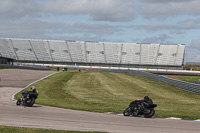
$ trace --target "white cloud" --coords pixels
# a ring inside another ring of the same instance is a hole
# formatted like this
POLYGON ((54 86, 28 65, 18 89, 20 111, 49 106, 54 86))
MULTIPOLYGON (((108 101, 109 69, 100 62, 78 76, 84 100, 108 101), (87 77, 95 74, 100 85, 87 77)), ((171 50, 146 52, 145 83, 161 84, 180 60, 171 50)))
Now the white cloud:
POLYGON ((162 33, 164 34, 160 34, 159 36, 155 36, 143 39, 142 42, 145 43, 169 43, 168 40, 169 39, 171 39, 171 37, 166 34, 162 33))
POLYGON ((196 30, 200 29, 200 19, 186 19, 186 20, 175 23, 177 24, 156 23, 151 23, 144 25, 140 25, 134 26, 138 29, 143 29, 150 32, 155 32, 164 30, 169 31, 171 32, 169 33, 173 33, 182 34, 187 30, 196 30))
MULTIPOLYGON (((188 0, 140 0, 141 2, 154 3, 165 3, 174 2, 178 3, 183 2, 188 2, 188 0)), ((195 0, 189 0, 192 1, 197 1, 195 0)))
POLYGON ((106 24, 89 24, 78 22, 68 22, 64 25, 63 30, 71 30, 72 34, 73 32, 80 33, 87 33, 101 35, 108 35, 113 34, 117 32, 121 32, 122 31, 122 27, 118 25, 116 26, 114 26, 106 24))
POLYGON ((186 62, 200 62, 200 53, 199 55, 200 51, 200 39, 199 39, 192 41, 192 43, 188 46, 186 46, 185 54, 185 58, 186 62))
POLYGON ((31 0, 33 1, 28 0, 30 1, 24 0, 1 0, 0 9, 0 19, 7 19, 5 20, 10 19, 8 20, 16 19, 28 16, 33 16, 38 15, 37 13, 40 9, 38 5, 35 1, 31 0))
POLYGON ((136 28, 138 29, 142 29, 153 32, 153 31, 168 30, 174 30, 178 29, 179 26, 177 25, 165 24, 151 23, 150 24, 142 25, 137 25, 136 28))
POLYGON ((185 62, 200 62, 200 53, 199 55, 200 51, 200 50, 192 48, 193 47, 186 46, 185 53, 185 62))
POLYGON ((199 16, 200 8, 199 9, 200 1, 198 0, 162 0, 139 0, 143 3, 141 3, 141 8, 139 9, 141 13, 144 17, 149 19, 152 18, 164 19, 168 17, 175 17, 178 15, 188 15, 199 16))
POLYGON ((48 0, 44 7, 44 9, 46 12, 47 13, 54 13, 55 15, 60 14, 65 15, 69 14, 78 15, 87 15, 91 16, 93 20, 98 21, 129 21, 133 19, 134 17, 134 5, 133 0, 48 0))
POLYGON ((91 35, 86 34, 82 35, 55 35, 52 37, 48 36, 48 39, 52 40, 50 39, 55 40, 55 39, 58 40, 67 40, 82 41, 96 41, 94 42, 100 41, 104 42, 107 41, 111 41, 109 39, 105 39, 103 36, 99 35, 91 35))
POLYGON ((190 46, 191 48, 200 50, 200 39, 196 39, 198 40, 194 40, 191 44, 190 46))
POLYGON ((107 38, 111 35, 113 35, 119 33, 123 31, 122 26, 115 26, 107 24, 89 24, 81 22, 68 22, 66 23, 49 20, 44 21, 44 20, 29 19, 29 21, 24 20, 12 21, 0 21, 0 37, 5 37, 5 38, 9 37, 20 38, 25 38, 46 39, 64 39, 62 40, 68 39, 72 39, 76 40, 75 37, 77 37, 77 41, 84 38, 89 41, 91 38, 93 42, 95 38, 97 40, 95 41, 100 41, 107 40, 107 38))
POLYGON ((176 25, 180 25, 182 29, 187 29, 185 30, 192 29, 200 29, 200 19, 187 19, 185 20, 180 22, 176 25))

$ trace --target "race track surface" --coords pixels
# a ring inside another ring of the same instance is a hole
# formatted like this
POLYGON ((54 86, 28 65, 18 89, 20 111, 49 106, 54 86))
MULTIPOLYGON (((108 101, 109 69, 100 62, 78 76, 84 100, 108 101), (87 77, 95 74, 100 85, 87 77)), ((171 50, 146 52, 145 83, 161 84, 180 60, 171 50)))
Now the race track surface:
POLYGON ((1 79, 0 86, 0 125, 16 126, 23 127, 40 128, 51 129, 85 131, 104 131, 114 133, 169 133, 200 133, 200 123, 196 121, 176 120, 172 120, 157 118, 151 118, 151 119, 135 117, 126 117, 119 115, 115 115, 100 113, 95 113, 91 112, 66 109, 51 107, 40 105, 35 105, 32 107, 16 106, 16 101, 11 101, 11 96, 16 92, 32 82, 53 73, 54 72, 48 71, 22 70, 11 70, 0 70, 0 75, 1 79))

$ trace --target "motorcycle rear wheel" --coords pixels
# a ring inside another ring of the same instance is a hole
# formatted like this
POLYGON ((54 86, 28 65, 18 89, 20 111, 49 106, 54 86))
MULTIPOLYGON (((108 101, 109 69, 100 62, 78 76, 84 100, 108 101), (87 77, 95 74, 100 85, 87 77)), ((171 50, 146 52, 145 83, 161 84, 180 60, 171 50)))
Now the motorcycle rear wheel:
POLYGON ((146 118, 150 118, 155 114, 155 110, 153 108, 149 108, 147 113, 146 111, 144 114, 145 119, 146 118))
POLYGON ((35 98, 32 98, 26 101, 26 106, 31 107, 32 107, 35 102, 35 98))

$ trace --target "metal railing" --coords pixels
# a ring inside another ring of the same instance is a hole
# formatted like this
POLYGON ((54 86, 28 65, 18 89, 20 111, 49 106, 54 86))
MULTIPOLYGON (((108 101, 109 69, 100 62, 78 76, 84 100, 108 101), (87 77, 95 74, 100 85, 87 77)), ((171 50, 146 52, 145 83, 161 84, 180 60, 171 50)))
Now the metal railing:
POLYGON ((133 70, 121 70, 117 69, 119 70, 104 70, 104 72, 112 72, 127 73, 140 76, 152 79, 156 81, 158 81, 168 85, 174 86, 183 90, 198 94, 200 94, 200 84, 191 83, 191 82, 184 81, 173 79, 163 76, 155 74, 150 73, 148 72, 133 70))

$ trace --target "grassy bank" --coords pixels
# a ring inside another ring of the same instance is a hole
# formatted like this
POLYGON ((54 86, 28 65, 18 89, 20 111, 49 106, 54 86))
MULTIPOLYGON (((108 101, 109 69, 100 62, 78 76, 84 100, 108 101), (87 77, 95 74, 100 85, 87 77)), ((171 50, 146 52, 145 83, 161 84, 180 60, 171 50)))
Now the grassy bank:
MULTIPOLYGON (((59 73, 35 84, 39 92, 39 96, 35 103, 46 105, 58 107, 75 109, 80 110, 84 110, 98 112, 117 112, 122 113, 124 109, 128 106, 131 101, 136 100, 143 99, 143 97, 147 95, 151 97, 158 106, 159 107, 155 108, 156 112, 155 116, 176 117, 198 119, 200 119, 200 113, 199 115, 200 105, 200 95, 190 93, 149 79, 133 75, 120 73, 93 72, 62 72, 64 73, 59 73)), ((16 95, 19 99, 20 94, 16 95)))
POLYGON ((200 82, 200 76, 178 76, 181 80, 188 81, 196 82, 200 82))
POLYGON ((72 131, 56 130, 43 129, 31 128, 15 127, 4 126, 0 126, 0 132, 3 133, 104 133, 102 132, 86 132, 76 131, 72 131))

